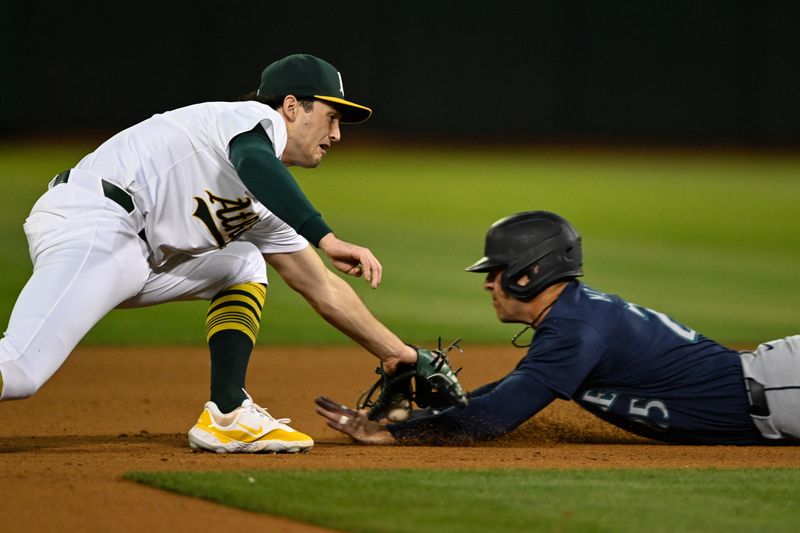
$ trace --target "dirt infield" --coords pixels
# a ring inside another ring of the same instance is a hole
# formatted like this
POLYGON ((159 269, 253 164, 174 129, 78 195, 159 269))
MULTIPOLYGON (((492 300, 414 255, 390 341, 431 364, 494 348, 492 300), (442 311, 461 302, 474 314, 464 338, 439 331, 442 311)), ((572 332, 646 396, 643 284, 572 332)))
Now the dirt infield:
MULTIPOLYGON (((0 531, 195 531, 209 527, 209 520, 272 531, 321 531, 311 527, 284 520, 226 508, 190 498, 169 494, 121 480, 122 473, 133 470, 198 470, 443 467, 452 468, 524 467, 529 468, 712 467, 800 467, 800 447, 764 448, 669 446, 633 437, 606 424, 566 402, 558 402, 507 438, 489 445, 461 448, 394 447, 376 448, 353 445, 330 430, 314 412, 313 398, 322 393, 349 404, 373 378, 374 360, 358 348, 259 348, 252 360, 247 389, 276 416, 293 418, 293 426, 314 436, 318 444, 310 453, 301 455, 230 456, 190 452, 184 435, 201 411, 208 389, 208 358, 204 348, 79 348, 50 382, 31 400, 0 403, 0 531)), ((469 388, 504 375, 523 354, 510 347, 468 347, 456 364, 465 366, 461 381, 469 388)))

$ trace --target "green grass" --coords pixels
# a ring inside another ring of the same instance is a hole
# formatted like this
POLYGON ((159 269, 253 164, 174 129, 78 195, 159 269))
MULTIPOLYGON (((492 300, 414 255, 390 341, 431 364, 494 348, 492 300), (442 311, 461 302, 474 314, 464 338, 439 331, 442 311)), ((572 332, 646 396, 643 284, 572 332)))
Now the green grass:
POLYGON ((796 531, 800 513, 796 502, 800 494, 800 471, 794 469, 674 470, 484 470, 440 471, 436 470, 256 471, 232 473, 175 472, 153 473, 136 472, 125 475, 126 479, 252 511, 284 516, 292 519, 349 532, 579 531, 650 532, 698 531, 709 532, 796 531))
MULTIPOLYGON (((800 229, 800 155, 771 153, 572 151, 537 148, 424 148, 401 146, 368 149, 344 145, 336 148, 319 169, 294 171, 304 190, 342 238, 370 247, 384 264, 384 284, 375 292, 359 279, 352 284, 378 317, 408 342, 429 343, 441 334, 444 338, 465 337, 465 343, 506 342, 517 327, 498 324, 478 276, 462 270, 481 255, 485 231, 495 219, 528 208, 553 210, 569 218, 583 234, 586 281, 597 288, 659 310, 713 338, 733 343, 751 343, 796 333, 800 307, 800 229)), ((0 258, 0 320, 4 325, 16 296, 31 271, 21 222, 51 176, 79 160, 93 145, 0 144, 0 184, 5 192, 0 213, 4 252, 0 258)), ((200 343, 203 339, 205 303, 195 302, 113 312, 86 337, 92 343, 200 343)), ((259 341, 277 343, 349 343, 274 275, 259 341)))

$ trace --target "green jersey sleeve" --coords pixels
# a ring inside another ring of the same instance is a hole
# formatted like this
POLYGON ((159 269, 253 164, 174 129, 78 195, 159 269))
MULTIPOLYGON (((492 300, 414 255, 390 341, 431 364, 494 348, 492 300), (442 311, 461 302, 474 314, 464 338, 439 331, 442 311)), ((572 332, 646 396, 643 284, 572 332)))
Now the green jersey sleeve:
POLYGON ((239 135, 232 139, 229 146, 229 158, 243 183, 255 198, 314 245, 318 246, 321 238, 332 231, 322 218, 320 212, 313 206, 282 162, 277 158, 271 141, 262 127, 258 125, 254 129, 239 135))

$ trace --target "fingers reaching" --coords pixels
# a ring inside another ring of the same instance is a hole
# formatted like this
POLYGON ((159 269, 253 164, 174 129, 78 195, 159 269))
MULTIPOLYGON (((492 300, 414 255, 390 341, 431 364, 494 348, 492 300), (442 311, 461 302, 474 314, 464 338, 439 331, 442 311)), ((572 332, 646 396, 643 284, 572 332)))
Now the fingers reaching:
POLYGON ((377 288, 381 282, 382 274, 382 265, 372 253, 368 249, 360 247, 354 246, 355 260, 359 261, 344 272, 355 277, 364 277, 366 281, 370 282, 371 288, 377 288))
POLYGON ((316 399, 317 408, 316 412, 327 420, 328 426, 347 435, 355 441, 366 444, 392 444, 396 441, 391 434, 379 424, 369 420, 364 412, 356 411, 323 396, 316 399))
POLYGON ((361 277, 364 273, 364 272, 360 264, 356 264, 358 265, 354 265, 347 270, 345 273, 354 277, 361 277))
POLYGON ((322 396, 315 399, 315 403, 320 407, 325 410, 332 413, 341 415, 342 414, 352 416, 358 413, 344 405, 339 404, 333 400, 325 396, 322 396))
POLYGON ((354 433, 357 428, 357 419, 359 415, 363 417, 360 413, 337 403, 327 397, 319 397, 314 402, 318 405, 316 412, 325 418, 328 426, 354 438, 354 433))
POLYGON ((361 267, 363 270, 365 279, 370 282, 370 284, 373 289, 378 287, 381 281, 382 275, 382 265, 372 253, 368 249, 363 249, 364 253, 360 260, 361 262, 361 267))
POLYGON ((372 288, 377 288, 381 282, 382 274, 382 265, 369 249, 346 242, 339 239, 330 233, 320 241, 320 246, 337 269, 349 275, 356 277, 364 277, 370 284, 372 288))

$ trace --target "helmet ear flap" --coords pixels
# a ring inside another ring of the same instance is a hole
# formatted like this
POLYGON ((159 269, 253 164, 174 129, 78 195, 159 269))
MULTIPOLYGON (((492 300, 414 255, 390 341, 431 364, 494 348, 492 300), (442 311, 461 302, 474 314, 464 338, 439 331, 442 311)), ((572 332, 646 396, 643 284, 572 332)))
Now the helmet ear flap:
POLYGON ((536 262, 506 268, 501 275, 501 286, 506 293, 515 298, 524 301, 530 301, 536 294, 537 285, 536 278, 539 273, 539 264, 536 262), (528 280, 523 284, 520 284, 520 280, 527 275, 528 280))

